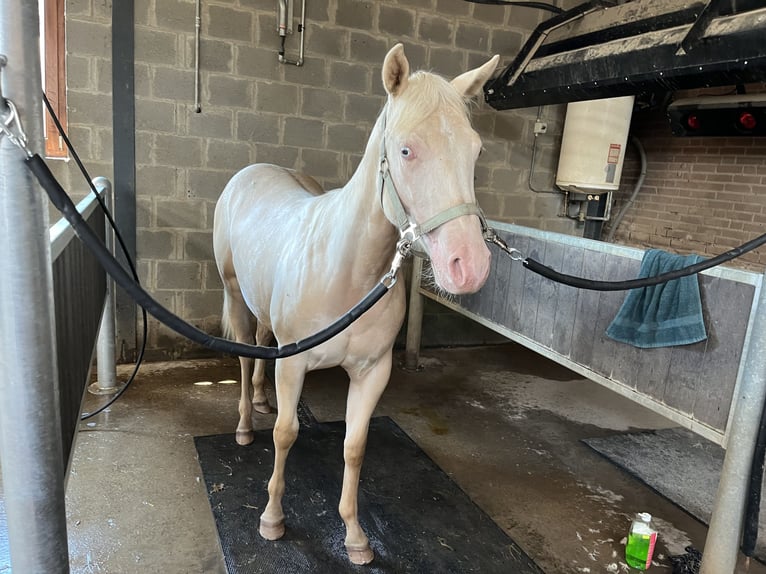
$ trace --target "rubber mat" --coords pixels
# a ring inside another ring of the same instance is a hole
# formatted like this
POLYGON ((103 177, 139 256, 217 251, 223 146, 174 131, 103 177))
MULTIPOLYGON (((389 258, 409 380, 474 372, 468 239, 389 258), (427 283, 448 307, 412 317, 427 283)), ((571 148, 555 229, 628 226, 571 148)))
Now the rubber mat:
POLYGON ((195 442, 223 552, 229 574, 274 573, 307 573, 332 574, 348 572, 381 573, 484 573, 542 574, 541 570, 390 418, 372 418, 359 492, 359 517, 376 557, 368 566, 355 566, 348 561, 344 545, 345 529, 337 510, 342 482, 344 423, 310 423, 302 428, 288 458, 286 473, 286 491, 283 501, 287 531, 280 541, 266 541, 258 535, 259 518, 267 501, 267 484, 273 465, 272 431, 256 431, 254 443, 246 447, 237 446, 233 434, 196 437, 195 442))
MULTIPOLYGON (((673 428, 634 433, 619 434, 606 437, 583 439, 584 443, 619 467, 631 474, 705 524, 709 523, 725 453, 721 447, 683 428, 673 428)), ((766 557, 766 504, 762 504, 760 514, 760 527, 755 557, 763 562, 766 557)))

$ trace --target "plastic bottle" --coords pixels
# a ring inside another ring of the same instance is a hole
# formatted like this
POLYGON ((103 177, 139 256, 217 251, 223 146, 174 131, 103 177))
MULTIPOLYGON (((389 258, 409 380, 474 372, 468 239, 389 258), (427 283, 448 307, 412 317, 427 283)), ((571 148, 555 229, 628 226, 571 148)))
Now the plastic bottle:
POLYGON ((626 562, 632 567, 641 570, 645 570, 650 566, 657 538, 657 532, 653 527, 651 523, 651 514, 647 513, 639 513, 631 524, 626 547, 626 562))

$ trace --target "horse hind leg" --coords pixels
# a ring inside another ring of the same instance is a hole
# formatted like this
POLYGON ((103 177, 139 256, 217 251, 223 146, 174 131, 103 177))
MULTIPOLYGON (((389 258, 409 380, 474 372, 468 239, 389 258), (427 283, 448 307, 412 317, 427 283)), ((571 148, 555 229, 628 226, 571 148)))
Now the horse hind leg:
MULTIPOLYGON (((253 339, 252 326, 252 316, 235 284, 236 280, 224 283, 224 300, 223 319, 224 335, 233 337, 237 342, 252 343, 253 339)), ((253 358, 239 357, 241 373, 241 393, 238 405, 239 419, 235 435, 237 443, 241 445, 247 445, 253 442, 254 436, 252 421, 252 404, 250 396, 251 376, 253 369, 253 358)))
MULTIPOLYGON (((252 381, 253 391, 252 406, 255 411, 262 414, 270 414, 272 410, 264 390, 264 386, 266 379, 266 360, 262 359, 255 359, 252 381)), ((269 344, 272 339, 272 335, 269 329, 260 323, 258 323, 256 329, 256 343, 261 346, 269 344)))

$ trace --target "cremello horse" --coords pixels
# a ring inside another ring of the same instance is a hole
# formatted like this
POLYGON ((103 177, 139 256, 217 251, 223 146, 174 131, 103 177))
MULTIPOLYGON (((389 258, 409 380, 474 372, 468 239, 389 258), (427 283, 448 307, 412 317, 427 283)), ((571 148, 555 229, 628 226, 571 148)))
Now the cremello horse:
MULTIPOLYGON (((252 317, 256 319, 255 341, 259 344, 269 344, 272 332, 280 345, 293 342, 319 331, 356 304, 389 270, 400 233, 392 222, 397 212, 406 219, 401 225, 430 223, 438 226, 419 240, 430 258, 436 283, 453 294, 476 292, 487 279, 490 259, 475 206, 474 167, 482 143, 470 124, 465 100, 479 93, 497 65, 497 56, 478 68, 449 81, 431 73, 419 72, 411 76, 402 45, 397 45, 386 55, 381 75, 388 96, 386 104, 373 129, 360 165, 345 187, 324 193, 315 180, 288 169, 262 164, 245 167, 229 181, 215 208, 214 252, 224 287, 224 329, 241 342, 253 342, 252 317), (438 215, 446 211, 450 220, 442 224, 438 215)), ((306 372, 341 365, 350 377, 346 412, 345 467, 339 511, 346 527, 345 543, 350 560, 361 565, 374 557, 357 517, 357 491, 371 414, 388 382, 392 365, 392 348, 405 314, 405 292, 401 280, 362 317, 336 337, 306 352, 276 362, 275 380, 278 412, 273 432, 275 457, 273 473, 268 485, 269 500, 260 520, 260 534, 269 541, 282 537, 285 527, 281 501, 285 488, 284 473, 286 457, 298 434, 297 406, 306 372)), ((256 360, 252 380, 254 395, 250 396, 251 359, 240 358, 242 385, 236 441, 243 445, 253 442, 252 411, 270 412, 264 389, 264 360, 256 360)))

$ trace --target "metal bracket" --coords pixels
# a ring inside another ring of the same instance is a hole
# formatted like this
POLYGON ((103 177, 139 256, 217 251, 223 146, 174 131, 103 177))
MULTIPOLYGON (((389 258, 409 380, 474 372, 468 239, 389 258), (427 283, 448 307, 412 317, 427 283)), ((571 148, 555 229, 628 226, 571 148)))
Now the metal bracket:
POLYGON ((676 55, 682 55, 691 52, 700 39, 704 34, 708 26, 713 19, 719 12, 721 0, 710 0, 706 6, 702 10, 697 18, 681 42, 676 52, 676 55))
POLYGON ((7 58, 4 54, 0 54, 0 103, 4 103, 4 99, 2 89, 2 70, 7 64, 7 58))

